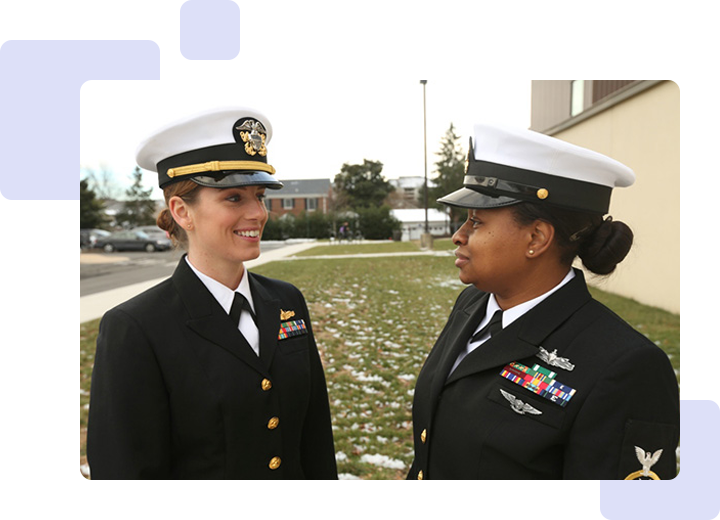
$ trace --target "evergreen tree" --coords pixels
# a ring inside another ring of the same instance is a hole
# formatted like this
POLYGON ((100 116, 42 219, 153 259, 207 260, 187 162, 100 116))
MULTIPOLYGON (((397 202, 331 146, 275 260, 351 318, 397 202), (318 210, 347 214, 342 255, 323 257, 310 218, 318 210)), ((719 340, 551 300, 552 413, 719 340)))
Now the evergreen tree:
POLYGON ((127 228, 154 224, 156 220, 155 215, 156 207, 155 202, 151 198, 152 188, 144 189, 142 185, 142 173, 139 167, 136 167, 132 175, 133 183, 126 191, 127 198, 124 204, 124 208, 117 214, 116 219, 117 223, 127 228))
POLYGON ((96 198, 95 192, 89 189, 87 180, 80 180, 80 228, 84 229, 101 228, 106 222, 106 217, 103 210, 103 203, 96 198))
MULTIPOLYGON (((436 170, 435 187, 428 189, 429 198, 433 201, 462 187, 465 170, 465 155, 460 144, 460 136, 456 134, 453 123, 451 123, 440 143, 440 150, 435 154, 439 157, 435 164, 436 170)), ((450 218, 454 231, 458 226, 460 221, 464 220, 466 211, 459 208, 451 207, 435 203, 435 206, 441 209, 450 210, 450 218)))

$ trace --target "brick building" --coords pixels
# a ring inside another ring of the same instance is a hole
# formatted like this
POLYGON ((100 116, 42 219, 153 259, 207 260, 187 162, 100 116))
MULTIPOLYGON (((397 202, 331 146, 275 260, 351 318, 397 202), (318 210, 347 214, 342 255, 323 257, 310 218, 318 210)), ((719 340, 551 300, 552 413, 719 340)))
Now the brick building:
POLYGON ((305 179, 301 180, 282 180, 284 187, 279 190, 266 190, 265 202, 272 219, 290 213, 296 216, 303 212, 313 212, 318 211, 324 214, 329 213, 332 194, 332 185, 330 179, 305 179))

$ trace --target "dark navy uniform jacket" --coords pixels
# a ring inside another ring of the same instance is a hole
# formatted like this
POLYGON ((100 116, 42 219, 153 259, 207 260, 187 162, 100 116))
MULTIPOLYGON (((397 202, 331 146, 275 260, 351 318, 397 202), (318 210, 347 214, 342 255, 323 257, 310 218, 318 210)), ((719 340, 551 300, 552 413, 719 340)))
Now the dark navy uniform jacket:
POLYGON ((249 273, 249 281, 258 320, 261 356, 256 355, 225 311, 182 258, 172 277, 108 312, 101 321, 92 380, 88 428, 87 453, 92 479, 336 479, 337 474, 326 384, 305 301, 299 290, 290 284, 249 273), (307 331, 279 340, 280 328, 303 319, 307 331))
POLYGON ((483 316, 489 295, 470 286, 460 294, 446 325, 426 361, 417 380, 413 406, 415 458, 407 478, 436 479, 623 479, 638 476, 644 468, 640 459, 650 460, 644 478, 670 479, 676 475, 676 449, 679 437, 679 394, 677 380, 666 353, 589 295, 582 272, 576 269, 575 278, 464 358, 453 373, 447 377, 460 347, 466 344, 483 316), (576 391, 564 407, 502 376, 503 369, 513 361, 530 368, 536 365, 556 373, 555 380, 576 391), (571 371, 551 365, 538 357, 541 347, 569 360, 575 366, 571 371))

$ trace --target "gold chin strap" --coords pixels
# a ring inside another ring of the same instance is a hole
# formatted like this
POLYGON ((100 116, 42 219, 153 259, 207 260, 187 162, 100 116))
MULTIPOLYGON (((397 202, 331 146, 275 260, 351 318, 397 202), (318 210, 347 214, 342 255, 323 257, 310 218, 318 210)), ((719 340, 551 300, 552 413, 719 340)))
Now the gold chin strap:
POLYGON ((211 161, 204 163, 196 164, 167 169, 167 176, 172 178, 184 175, 215 171, 238 170, 263 171, 274 175, 276 171, 273 166, 264 163, 253 161, 211 161))

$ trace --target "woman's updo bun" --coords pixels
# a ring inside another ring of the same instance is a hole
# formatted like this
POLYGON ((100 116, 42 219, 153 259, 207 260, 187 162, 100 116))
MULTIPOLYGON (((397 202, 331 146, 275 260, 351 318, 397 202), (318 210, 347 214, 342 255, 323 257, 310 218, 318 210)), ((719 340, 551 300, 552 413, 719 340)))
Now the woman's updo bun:
MULTIPOLYGON (((169 209, 167 207, 159 213, 156 222, 159 227, 166 231, 176 247, 187 249, 188 245, 187 235, 184 229, 176 223, 169 209)), ((163 189, 166 206, 169 206, 169 201, 172 197, 177 196, 181 198, 186 202, 190 204, 194 203, 196 197, 200 186, 191 180, 187 180, 171 184, 163 189)))
POLYGON ((632 246, 634 236, 632 231, 625 223, 618 221, 614 221, 609 217, 598 226, 581 241, 577 253, 586 268, 595 274, 606 275, 614 271, 617 265, 626 257, 632 246))
POLYGON ((175 243, 177 238, 181 231, 184 232, 175 222, 169 209, 165 207, 159 214, 156 221, 158 227, 162 229, 167 232, 168 236, 172 238, 175 243))

